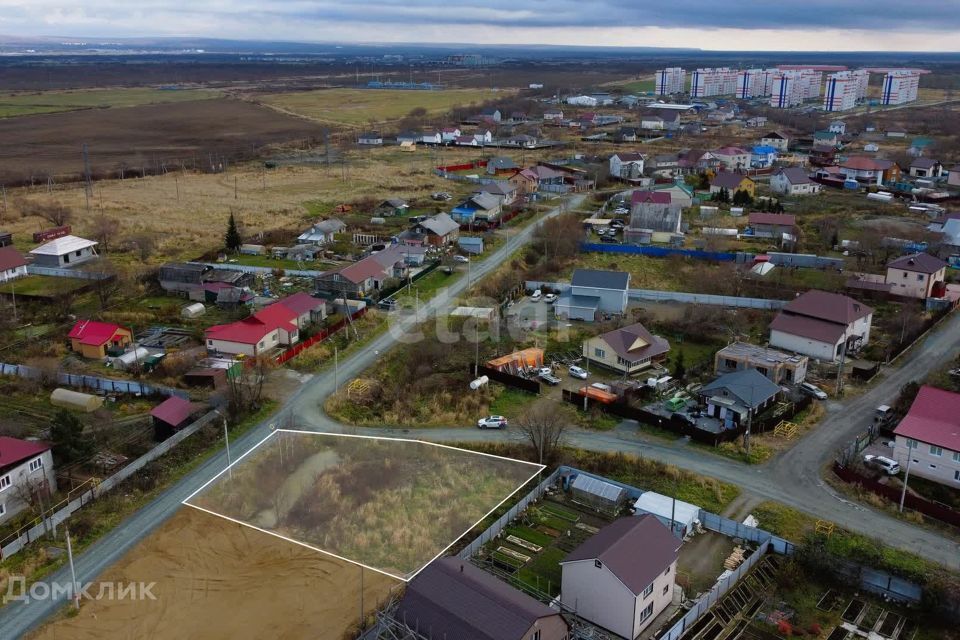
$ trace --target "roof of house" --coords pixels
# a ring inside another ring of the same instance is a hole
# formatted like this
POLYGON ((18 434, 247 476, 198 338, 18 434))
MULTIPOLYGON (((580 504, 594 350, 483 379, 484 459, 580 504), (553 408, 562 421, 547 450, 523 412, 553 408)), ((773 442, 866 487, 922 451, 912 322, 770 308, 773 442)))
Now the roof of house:
POLYGON ((767 145, 757 145, 753 147, 751 153, 759 155, 766 155, 773 154, 777 153, 777 149, 771 146, 767 145))
POLYGON ((275 304, 284 306, 298 316, 312 311, 325 305, 325 300, 317 298, 306 292, 299 292, 278 300, 275 304))
POLYGON ((840 164, 841 168, 862 171, 883 171, 890 168, 895 164, 891 161, 882 159, 876 159, 863 156, 850 156, 840 164))
POLYGON ((70 332, 68 338, 77 340, 82 344, 86 345, 99 346, 108 343, 118 331, 129 331, 116 324, 89 320, 78 320, 70 332))
POLYGON ((196 273, 203 273, 211 268, 207 265, 199 263, 181 262, 167 262, 159 268, 162 270, 166 270, 171 269, 181 271, 196 273))
POLYGON ((370 278, 376 278, 384 275, 384 270, 382 265, 371 257, 367 257, 352 264, 342 268, 338 272, 342 277, 355 284, 359 284, 370 278))
POLYGON ((798 167, 786 167, 780 169, 775 172, 775 175, 783 175, 791 185, 807 184, 812 182, 809 177, 806 171, 798 167))
POLYGON ((97 245, 97 242, 88 240, 72 235, 68 235, 50 241, 30 251, 31 254, 38 255, 48 255, 61 256, 74 251, 78 251, 92 247, 97 245))
POLYGON ((936 160, 932 158, 921 157, 913 160, 910 165, 912 169, 913 168, 929 169, 933 168, 940 163, 936 160))
POLYGON ((434 638, 485 640, 517 640, 523 637, 538 619, 559 615, 558 611, 552 609, 466 561, 450 556, 433 562, 409 582, 395 614, 397 620, 434 638))
POLYGON ((29 441, 7 436, 0 436, 0 469, 5 469, 21 463, 26 460, 42 453, 50 449, 52 445, 38 441, 29 441))
POLYGON ((409 206, 406 201, 398 198, 391 198, 384 201, 379 205, 382 207, 387 206, 395 208, 406 208, 409 206))
POLYGON ((750 152, 740 147, 732 146, 725 146, 712 151, 716 155, 726 156, 741 155, 749 155, 750 152))
POLYGON ((638 152, 631 152, 629 153, 619 153, 615 154, 610 158, 614 157, 618 158, 622 162, 634 162, 643 161, 646 159, 646 155, 642 153, 638 152))
POLYGON ((701 388, 699 394, 707 396, 715 395, 711 392, 725 390, 747 407, 756 408, 780 392, 780 387, 754 368, 747 368, 722 375, 701 388))
POLYGON ((788 303, 784 308, 786 312, 825 320, 831 322, 846 325, 873 313, 873 309, 845 295, 816 290, 809 290, 788 303))
POLYGON ((748 180, 753 181, 747 176, 730 172, 721 172, 723 171, 715 173, 717 174, 710 180, 710 185, 723 188, 732 189, 738 188, 744 180, 748 180))
POLYGON ((508 196, 513 194, 516 192, 516 188, 512 183, 501 181, 497 181, 497 182, 481 185, 476 189, 475 193, 487 193, 499 196, 508 196))
POLYGON ((516 169, 520 167, 509 157, 494 157, 489 160, 487 166, 488 168, 501 169, 516 169))
POLYGON ((830 344, 836 344, 845 333, 845 325, 800 315, 793 315, 781 312, 774 319, 770 325, 771 331, 778 331, 789 334, 803 337, 830 344))
POLYGON ((171 396, 163 402, 152 409, 150 413, 151 416, 169 425, 174 427, 178 426, 187 420, 194 411, 194 406, 189 400, 176 396, 171 396))
POLYGON ((560 564, 588 560, 598 560, 605 566, 635 595, 639 595, 668 567, 676 561, 681 543, 656 517, 650 514, 621 518, 606 526, 570 553, 560 564))
POLYGON ((762 136, 762 139, 780 139, 787 140, 789 137, 780 131, 772 131, 762 136))
POLYGON ((482 191, 473 195, 461 204, 457 208, 469 203, 473 203, 475 209, 486 211, 494 209, 499 206, 501 201, 499 197, 490 192, 482 191))
POLYGON ((571 281, 572 286, 621 290, 627 290, 629 282, 629 273, 625 272, 587 269, 576 269, 573 273, 571 281))
POLYGON ((455 221, 446 213, 440 213, 419 223, 421 227, 439 236, 444 236, 460 228, 459 224, 455 221))
POLYGON ((380 139, 383 137, 379 131, 367 131, 369 132, 364 132, 359 135, 358 138, 363 139, 380 139))
POLYGON ((0 271, 5 271, 15 269, 26 265, 27 263, 23 255, 13 246, 0 247, 0 271))
POLYGON ((754 225, 772 225, 792 227, 795 226, 796 220, 794 215, 790 214, 779 214, 771 213, 755 212, 749 214, 749 224, 754 225))
POLYGON ((631 198, 631 204, 651 203, 658 204, 672 204, 672 194, 666 191, 657 191, 639 190, 633 192, 631 198))
POLYGON ((947 263, 936 257, 923 252, 904 256, 895 259, 888 263, 887 267, 908 271, 927 274, 932 274, 946 267, 947 263))
POLYGON ((898 435, 956 451, 960 451, 960 394, 929 386, 924 385, 920 389, 907 414, 893 432, 898 435))
POLYGON ((268 334, 277 329, 282 329, 286 331, 294 331, 298 328, 296 324, 297 314, 280 304, 275 303, 242 320, 228 324, 212 326, 206 330, 206 337, 210 339, 245 344, 256 344, 268 334))
POLYGON ((668 352, 670 348, 669 342, 665 339, 652 334, 640 323, 637 323, 613 330, 598 336, 606 343, 622 358, 629 361, 635 361, 647 358, 652 358, 668 352))

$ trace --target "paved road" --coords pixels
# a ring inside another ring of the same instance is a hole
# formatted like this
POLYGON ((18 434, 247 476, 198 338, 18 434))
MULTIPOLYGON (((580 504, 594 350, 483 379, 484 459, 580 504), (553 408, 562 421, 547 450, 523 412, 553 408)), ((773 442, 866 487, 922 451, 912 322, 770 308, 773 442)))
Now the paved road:
MULTIPOLYGON (((226 451, 223 449, 126 520, 76 558, 77 579, 82 583, 93 580, 143 538, 161 525, 181 507, 181 502, 227 466, 226 451)), ((285 425, 292 414, 295 427, 337 432, 342 431, 341 425, 334 423, 320 411, 323 400, 335 390, 334 372, 328 370, 311 379, 297 390, 280 412, 248 431, 243 437, 231 442, 231 452, 235 459, 269 434, 271 422, 285 425)), ((470 265, 470 278, 463 277, 421 307, 419 317, 423 319, 442 308, 464 292, 471 283, 491 272, 529 241, 538 223, 527 226, 509 238, 485 259, 470 265)), ((40 624, 61 606, 62 602, 37 601, 26 603, 12 603, 0 610, 0 639, 20 637, 40 624)), ((412 314, 392 323, 393 329, 379 336, 340 364, 338 380, 354 378, 377 360, 380 354, 392 346, 397 336, 417 325, 418 319, 412 314)), ((560 206, 544 214, 541 220, 556 216, 564 209, 575 209, 587 196, 580 194, 571 197, 560 206)), ((45 578, 49 583, 70 584, 69 571, 65 568, 45 578)))
MULTIPOLYGON (((960 568, 960 546, 954 541, 839 497, 819 477, 822 468, 840 445, 869 424, 874 407, 893 398, 901 386, 954 357, 960 348, 960 315, 954 314, 932 332, 926 341, 903 356, 900 362, 884 371, 883 378, 864 394, 846 401, 831 403, 825 421, 789 451, 766 464, 751 467, 686 446, 683 440, 672 442, 644 440, 635 424, 623 423, 613 431, 603 433, 576 431, 569 436, 572 445, 592 450, 628 452, 655 458, 733 483, 756 497, 778 501, 853 530, 876 536, 888 544, 909 550, 953 568, 960 568)), ((514 433, 460 428, 401 431, 394 429, 358 429, 337 424, 322 412, 322 402, 336 387, 333 372, 327 371, 312 378, 293 395, 280 413, 230 444, 236 457, 266 436, 271 422, 286 425, 289 418, 297 429, 410 437, 439 441, 494 440, 517 438, 514 433)), ((80 582, 92 580, 177 511, 179 503, 226 466, 226 452, 222 450, 77 557, 76 568, 80 582)), ((54 612, 59 603, 33 602, 26 604, 15 603, 0 610, 0 638, 18 638, 54 612)), ((381 335, 340 364, 338 380, 343 381, 358 375, 395 343, 397 330, 381 335)), ((487 259, 472 266, 472 280, 484 276, 529 240, 533 224, 508 240, 487 259)), ((439 295, 421 308, 421 321, 467 289, 467 278, 462 278, 444 295, 439 295)), ((394 325, 402 329, 412 329, 418 320, 410 315, 394 325)), ((52 582, 69 583, 68 571, 62 570, 47 578, 52 582)), ((584 196, 572 198, 570 208, 578 206, 584 196)), ((558 214, 556 209, 544 217, 558 214)))

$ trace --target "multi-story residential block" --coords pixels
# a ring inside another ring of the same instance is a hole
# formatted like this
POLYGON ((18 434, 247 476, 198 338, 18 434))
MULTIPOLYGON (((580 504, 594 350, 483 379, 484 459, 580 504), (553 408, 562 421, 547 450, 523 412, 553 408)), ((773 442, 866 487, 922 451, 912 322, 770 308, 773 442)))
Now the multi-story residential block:
POLYGON ((865 99, 869 80, 869 71, 861 69, 854 71, 843 71, 832 74, 827 79, 824 94, 824 111, 844 111, 854 108, 859 101, 865 99))
POLYGON ((702 68, 692 71, 690 95, 694 98, 704 98, 708 97, 735 94, 737 85, 737 71, 722 66, 722 68, 702 68))
POLYGON ((737 75, 736 98, 745 99, 770 96, 773 88, 773 77, 778 71, 774 69, 750 69, 739 71, 737 75))
POLYGON ((678 67, 673 67, 655 71, 655 95, 668 95, 685 92, 685 85, 686 71, 682 68, 678 67))
POLYGON ((896 105, 909 103, 917 100, 919 81, 919 73, 912 70, 894 70, 888 72, 884 78, 881 96, 882 105, 896 105))
POLYGON ((812 69, 791 69, 777 71, 772 78, 772 88, 770 105, 775 108, 787 108, 799 105, 805 101, 819 98, 822 82, 822 73, 812 69))

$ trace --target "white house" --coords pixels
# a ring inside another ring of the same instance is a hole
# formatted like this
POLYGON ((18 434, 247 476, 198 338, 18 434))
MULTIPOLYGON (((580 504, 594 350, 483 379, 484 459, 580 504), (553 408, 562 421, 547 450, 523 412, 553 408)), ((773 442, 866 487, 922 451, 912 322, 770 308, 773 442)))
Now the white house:
POLYGON ((632 178, 642 176, 644 169, 645 155, 641 153, 619 153, 612 155, 609 159, 609 174, 611 178, 632 178))
POLYGON ((779 168, 770 179, 770 186, 773 191, 779 194, 792 196, 809 195, 820 193, 822 189, 822 185, 810 179, 806 171, 798 167, 779 168))
POLYGON ((581 617, 628 640, 636 639, 672 601, 678 554, 681 543, 653 514, 620 518, 605 527, 574 550, 560 563, 562 571, 561 602, 581 617))
POLYGON ((562 110, 558 108, 551 108, 544 111, 543 116, 543 121, 558 121, 564 119, 564 114, 562 110))
POLYGON ((303 244, 322 245, 334 242, 337 234, 343 231, 347 228, 346 224, 340 220, 335 218, 331 218, 314 224, 307 230, 298 236, 298 243, 303 244))
POLYGON ((760 140, 760 145, 773 147, 779 151, 787 151, 789 142, 789 137, 785 134, 779 131, 771 131, 764 135, 760 140))
POLYGON ((0 436, 0 525, 5 523, 36 502, 37 498, 48 497, 56 492, 56 480, 53 463, 51 445, 37 441, 29 441, 6 436, 0 436))
POLYGON ((258 356, 275 349, 295 344, 299 339, 299 313, 278 302, 263 309, 242 320, 228 324, 211 326, 205 333, 207 350, 212 353, 218 353, 234 355, 258 356))
POLYGON ((375 146, 383 146, 383 136, 379 131, 362 132, 358 137, 357 143, 360 145, 375 146))
POLYGON ((917 253, 899 257, 888 263, 885 283, 892 285, 891 293, 899 296, 917 298, 923 300, 930 297, 944 296, 947 263, 936 257, 926 253, 917 253))
POLYGON ((4 283, 17 278, 22 277, 27 275, 27 263, 23 255, 12 246, 4 246, 0 248, 0 283, 4 283))
POLYGON ((710 152, 721 161, 723 168, 729 171, 737 171, 749 169, 751 164, 751 152, 742 148, 734 146, 725 146, 710 152))
POLYGON ((420 134, 416 142, 420 143, 433 145, 437 145, 441 144, 443 140, 440 132, 433 131, 435 132, 425 132, 420 134))
POLYGON ((30 251, 30 254, 34 256, 34 264, 41 267, 60 268, 77 265, 98 258, 95 248, 98 242, 88 240, 72 235, 68 235, 50 241, 30 251))
POLYGON ((810 290, 788 303, 770 324, 770 346, 787 350, 829 362, 840 359, 841 355, 849 355, 859 350, 869 342, 873 309, 847 296, 816 290, 810 290))
POLYGON ((835 121, 831 122, 828 128, 828 131, 841 135, 844 135, 846 132, 846 123, 840 119, 835 121))
POLYGON ((577 96, 573 96, 566 98, 566 103, 570 105, 580 106, 595 107, 598 105, 598 100, 592 96, 582 95, 577 96))
POLYGON ((593 322, 598 312, 622 315, 627 309, 630 274, 626 272, 584 269, 576 269, 572 275, 570 292, 560 297, 554 305, 556 316, 593 322))
POLYGON ((922 386, 907 413, 894 431, 895 443, 893 456, 905 471, 909 466, 911 477, 915 475, 960 490, 960 430, 957 425, 960 414, 960 394, 929 386, 922 386))
POLYGON ((462 135, 461 130, 457 127, 446 127, 441 130, 441 138, 444 143, 451 143, 455 141, 459 137, 462 135))

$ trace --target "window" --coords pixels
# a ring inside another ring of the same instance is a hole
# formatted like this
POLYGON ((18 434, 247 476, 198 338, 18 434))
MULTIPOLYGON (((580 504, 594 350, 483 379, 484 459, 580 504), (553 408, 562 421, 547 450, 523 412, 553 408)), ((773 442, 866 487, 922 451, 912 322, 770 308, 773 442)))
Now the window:
POLYGON ((5 514, 6 510, 5 504, 4 503, 0 503, 0 516, 2 516, 5 514))
POLYGON ((954 480, 960 482, 960 470, 956 470, 954 474, 954 480))
POLYGON ((541 640, 541 634, 540 630, 536 630, 531 637, 531 640, 541 640))
POLYGON ((943 451, 942 447, 934 445, 930 445, 930 454, 938 457, 942 456, 943 451))
POLYGON ((902 275, 904 279, 908 278, 908 272, 904 271, 902 275))
POLYGON ((917 280, 919 281, 923 281, 924 279, 924 278, 923 274, 918 274, 917 276, 917 280))
POLYGON ((75 252, 75 256, 78 257, 80 257, 82 255, 82 251, 80 250, 79 250, 75 252))
POLYGON ((212 339, 207 341, 207 345, 212 347, 213 345, 213 341, 212 339))
POLYGON ((651 602, 641 613, 639 622, 642 622, 651 616, 653 612, 653 603, 651 602))
POLYGON ((643 592, 642 596, 645 598, 649 597, 652 594, 653 590, 653 583, 651 583, 643 592))
POLYGON ((33 472, 41 469, 43 465, 41 456, 29 462, 29 472, 33 472))
POLYGON ((665 570, 663 574, 664 576, 669 575, 671 568, 669 565, 665 570))
POLYGON ((668 583, 666 586, 665 584, 662 593, 662 595, 667 595, 667 594, 669 590, 670 586, 668 583))
POLYGON ((738 365, 737 361, 732 359, 725 359, 725 367, 729 369, 736 369, 738 365))
POLYGON ((595 567, 598 568, 602 568, 603 566, 602 562, 598 559, 596 559, 595 562, 595 567))
POLYGON ((954 452, 952 455, 953 461, 956 462, 960 462, 960 452, 954 452))
POLYGON ((915 440, 911 439, 907 439, 907 447, 911 449, 916 449, 918 446, 918 442, 915 440))
POLYGON ((264 341, 260 341, 258 344, 259 348, 261 348, 261 350, 264 346, 264 341))
POLYGON ((594 355, 599 358, 603 358, 605 357, 605 353, 604 349, 600 348, 595 348, 594 351, 594 355))
POLYGON ((0 478, 0 491, 4 490, 10 486, 11 482, 9 474, 0 478))

